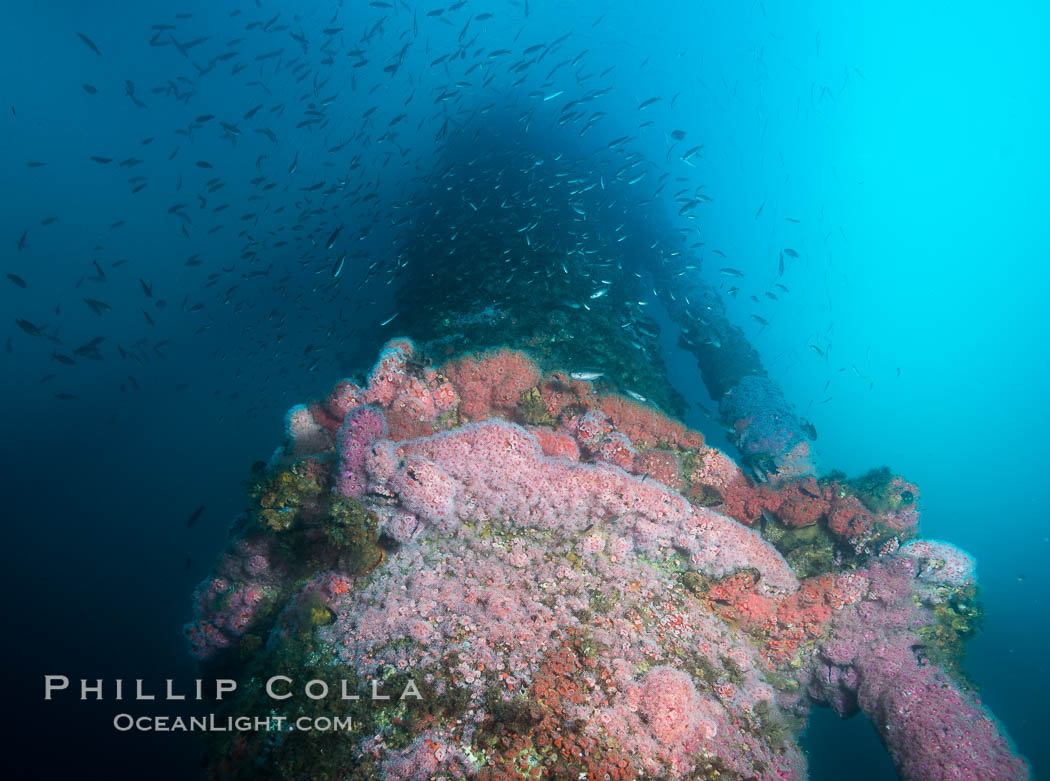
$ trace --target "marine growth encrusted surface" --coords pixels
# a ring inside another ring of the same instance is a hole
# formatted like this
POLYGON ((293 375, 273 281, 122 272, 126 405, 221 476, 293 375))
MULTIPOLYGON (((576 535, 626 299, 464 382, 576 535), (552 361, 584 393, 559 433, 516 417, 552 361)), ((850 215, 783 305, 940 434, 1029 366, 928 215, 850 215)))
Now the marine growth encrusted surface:
POLYGON ((812 703, 828 703, 845 716, 861 709, 871 717, 903 776, 910 779, 987 777, 1024 778, 1028 772, 991 716, 948 670, 973 622, 953 631, 944 614, 974 616, 972 560, 947 544, 916 541, 918 489, 886 471, 852 482, 797 468, 770 483, 755 484, 728 457, 658 410, 556 372, 542 373, 526 353, 505 349, 468 354, 433 367, 409 340, 390 341, 364 384, 341 381, 325 401, 298 407, 288 416, 288 440, 260 479, 255 510, 241 518, 214 576, 201 584, 188 634, 196 656, 251 682, 226 709, 232 714, 269 710, 289 716, 352 716, 351 732, 288 732, 213 738, 209 767, 214 777, 233 778, 805 778, 807 766, 796 740, 812 703), (267 702, 260 681, 285 672, 297 681, 319 679, 361 698, 267 702), (372 697, 379 686, 391 700, 372 697))

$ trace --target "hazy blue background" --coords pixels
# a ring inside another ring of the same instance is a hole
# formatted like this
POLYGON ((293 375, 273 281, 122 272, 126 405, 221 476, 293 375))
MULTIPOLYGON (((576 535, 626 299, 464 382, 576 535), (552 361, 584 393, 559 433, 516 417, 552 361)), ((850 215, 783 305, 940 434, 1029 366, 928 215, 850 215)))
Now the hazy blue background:
MULTIPOLYGON (((190 593, 222 545, 227 523, 242 505, 248 467, 278 444, 282 412, 371 358, 378 339, 370 328, 389 314, 385 278, 356 291, 365 265, 389 252, 388 220, 357 247, 370 256, 348 264, 338 288, 325 288, 332 259, 322 248, 304 254, 294 240, 331 222, 303 207, 302 188, 322 179, 379 182, 372 204, 329 203, 353 234, 424 175, 443 115, 432 99, 448 83, 471 81, 448 110, 454 118, 487 103, 536 109, 541 123, 584 89, 614 87, 592 106, 609 114, 581 140, 570 126, 565 143, 575 149, 624 135, 672 180, 654 207, 678 215, 670 196, 680 175, 714 199, 695 213, 699 237, 728 257, 706 256, 708 280, 725 264, 747 272, 729 306, 801 412, 815 421, 824 462, 852 473, 886 463, 921 486, 924 535, 953 541, 977 555, 987 616, 984 633, 970 645, 969 670, 1039 776, 1050 772, 1045 726, 1048 525, 1044 498, 1050 419, 1042 402, 1050 373, 1044 341, 1050 253, 1046 9, 1034 3, 564 3, 470 3, 442 23, 420 4, 417 38, 407 12, 346 2, 338 17, 346 47, 368 49, 365 67, 343 50, 318 72, 331 78, 319 91, 255 55, 286 46, 286 60, 301 50, 286 32, 264 36, 244 24, 276 15, 312 40, 306 60, 318 68, 320 29, 330 26, 338 4, 266 2, 259 3, 28 3, 10 5, 0 32, 4 200, 0 223, 3 269, 26 280, 25 290, 0 277, 4 507, 12 664, 27 726, 63 730, 62 748, 29 758, 38 772, 106 762, 115 774, 142 765, 184 776, 196 764, 191 743, 169 736, 148 740, 113 735, 106 721, 118 706, 40 708, 40 679, 47 671, 94 677, 192 678, 179 627, 190 615, 190 593), (514 50, 465 77, 473 56, 446 71, 428 64, 451 50, 470 13, 495 14, 470 26, 478 48, 514 50), (516 89, 505 69, 524 47, 573 34, 516 89), (212 35, 185 59, 171 47, 150 48, 151 26, 180 12, 178 40, 212 35), (297 128, 305 102, 338 93, 327 128, 297 128), (244 72, 233 75, 228 60, 200 78, 194 68, 240 36, 244 72), (49 358, 103 334, 102 359, 63 366, 49 358), (671 129, 687 130, 687 145, 705 144, 694 169, 667 152, 671 129), (799 251, 781 280, 792 292, 767 300, 784 246, 799 251), (15 317, 58 331, 62 347, 16 329, 15 317), (357 133, 371 105, 381 106, 366 134, 335 154, 327 150, 357 133), (196 193, 215 175, 228 183, 198 212, 196 193), (219 138, 215 122, 225 118, 245 129, 236 146, 219 138), (192 139, 173 133, 207 112, 218 116, 192 139), (150 91, 170 81, 194 94, 187 103, 150 91), (107 301, 114 310, 99 318, 81 302, 85 295, 107 301), (393 142, 376 140, 400 112, 408 114, 393 142), (381 69, 411 40, 402 69, 392 77, 381 69), (241 258, 246 226, 258 242, 256 262, 241 258), (358 40, 385 12, 392 18, 366 46, 358 40), (586 51, 580 65, 543 78, 556 63, 586 51), (168 206, 189 203, 188 238, 168 206), (208 507, 197 527, 186 529, 188 513, 202 503, 208 507), (140 341, 141 364, 116 354, 140 341), (560 89, 567 94, 549 103, 528 95, 560 89), (147 188, 132 195, 128 177, 146 175, 147 188), (137 108, 124 93, 128 79, 147 108, 137 108), (96 57, 75 35, 88 34, 104 54, 96 57), (266 192, 250 180, 262 173, 278 186, 266 192), (106 271, 106 282, 92 281, 94 259, 106 271), (273 263, 270 278, 241 277, 273 263), (272 127, 278 145, 249 129, 272 127), (138 277, 153 285, 154 300, 144 298, 138 277), (639 103, 658 94, 664 100, 639 112, 639 103), (254 123, 240 116, 263 103, 254 123), (577 88, 571 74, 593 76, 577 88)), ((893 772, 865 721, 842 722, 819 710, 808 735, 814 779, 838 779, 843 760, 866 779, 893 772)), ((672 349, 673 375, 688 398, 705 398, 690 364, 672 349)))

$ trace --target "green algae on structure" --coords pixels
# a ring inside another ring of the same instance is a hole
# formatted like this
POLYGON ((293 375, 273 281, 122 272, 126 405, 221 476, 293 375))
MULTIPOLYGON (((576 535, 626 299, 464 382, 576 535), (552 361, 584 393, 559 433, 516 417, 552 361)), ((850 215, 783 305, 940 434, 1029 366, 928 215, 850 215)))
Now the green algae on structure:
POLYGON ((375 512, 356 499, 333 495, 327 514, 320 527, 327 549, 338 553, 347 573, 351 575, 361 575, 379 566, 385 560, 385 552, 380 543, 379 522, 375 512))
POLYGON ((312 458, 303 458, 289 465, 276 467, 263 473, 251 489, 251 495, 256 505, 253 511, 258 529, 265 533, 278 535, 285 563, 293 571, 308 574, 316 569, 317 555, 322 548, 326 558, 336 558, 342 570, 352 576, 366 573, 383 563, 385 553, 380 543, 379 524, 376 514, 364 504, 356 499, 333 493, 330 465, 312 458), (319 532, 321 540, 303 539, 303 531, 319 532))
POLYGON ((836 541, 827 530, 825 523, 820 523, 798 528, 792 528, 775 519, 762 521, 761 535, 778 549, 800 579, 826 574, 835 571, 836 541))
POLYGON ((522 421, 527 425, 552 427, 556 426, 556 420, 550 415, 545 402, 538 388, 534 387, 522 392, 517 409, 522 421))
POLYGON ((872 470, 848 482, 858 499, 873 513, 894 512, 916 500, 914 496, 907 497, 891 491, 894 476, 889 467, 880 467, 872 470))
POLYGON ((927 644, 918 650, 929 662, 940 665, 965 689, 976 689, 976 685, 964 671, 965 643, 978 632, 983 618, 983 610, 979 600, 979 590, 976 582, 960 587, 939 586, 935 591, 937 602, 929 607, 933 615, 934 622, 919 629, 919 635, 927 644))
POLYGON ((262 528, 275 532, 280 532, 291 528, 299 517, 301 509, 317 502, 326 491, 326 487, 318 477, 317 470, 308 468, 310 462, 303 461, 265 473, 251 489, 252 500, 257 504, 257 516, 259 524, 262 528))

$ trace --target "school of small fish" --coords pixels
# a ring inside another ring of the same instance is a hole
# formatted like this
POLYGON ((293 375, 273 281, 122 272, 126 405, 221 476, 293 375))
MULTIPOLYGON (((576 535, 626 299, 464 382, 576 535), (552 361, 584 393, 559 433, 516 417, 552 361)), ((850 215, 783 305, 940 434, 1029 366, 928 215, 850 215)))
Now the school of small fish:
MULTIPOLYGON (((775 321, 774 305, 791 292, 783 280, 807 252, 783 245, 774 259, 727 264, 727 254, 701 239, 704 206, 714 201, 701 180, 705 147, 675 94, 620 95, 616 84, 628 64, 607 65, 573 33, 536 37, 527 0, 485 12, 461 0, 441 9, 399 0, 374 0, 352 11, 340 3, 299 13, 256 0, 224 11, 235 35, 220 37, 200 13, 176 12, 142 30, 138 41, 117 40, 112 29, 82 29, 69 42, 83 57, 69 83, 89 101, 124 101, 140 139, 129 148, 93 138, 82 150, 37 150, 23 164, 40 175, 59 177, 79 159, 75 174, 125 192, 115 220, 99 226, 76 255, 77 276, 55 280, 46 267, 52 232, 82 217, 66 213, 60 188, 52 209, 11 237, 4 276, 20 291, 54 290, 52 307, 14 305, 5 350, 44 351, 55 365, 40 381, 56 386, 55 399, 74 401, 84 364, 116 358, 127 363, 120 390, 138 391, 141 367, 164 360, 172 349, 209 349, 218 360, 238 359, 237 380, 250 387, 315 371, 323 362, 344 366, 413 318, 428 303, 399 293, 409 281, 449 292, 461 290, 468 275, 486 278, 470 287, 479 309, 507 297, 503 290, 539 290, 568 310, 604 308, 640 351, 655 349, 659 328, 646 309, 657 300, 674 301, 680 344, 693 351, 720 350, 728 337, 708 313, 718 305, 702 292, 709 287, 734 299, 748 281, 763 275, 748 318, 762 330, 775 321), (649 160, 638 148, 656 134, 664 140, 665 161, 649 160), (77 306, 95 327, 85 335, 82 314, 66 326, 77 306), (140 243, 147 234, 164 263, 140 243), (465 221, 472 213, 487 231, 465 221)), ((807 345, 816 358, 829 362, 833 325, 807 345)), ((577 369, 583 379, 602 378, 605 368, 577 369)), ((753 219, 778 212, 764 199, 753 219)), ((33 121, 31 114, 10 106, 15 121, 33 121)), ((853 363, 851 372, 871 386, 874 381, 853 363)))

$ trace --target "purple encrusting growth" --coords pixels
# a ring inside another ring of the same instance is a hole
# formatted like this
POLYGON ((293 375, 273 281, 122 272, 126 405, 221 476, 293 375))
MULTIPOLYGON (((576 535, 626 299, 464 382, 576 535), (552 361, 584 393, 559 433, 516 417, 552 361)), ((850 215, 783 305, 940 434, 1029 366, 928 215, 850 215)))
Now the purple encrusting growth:
POLYGON ((379 409, 368 406, 360 406, 350 410, 339 429, 337 436, 337 444, 340 460, 337 477, 336 490, 342 495, 355 498, 361 497, 365 490, 367 481, 364 469, 365 460, 369 449, 376 440, 384 438, 387 434, 387 427, 384 415, 379 409))
POLYGON ((582 464, 543 456, 535 437, 520 426, 495 420, 404 443, 397 449, 402 462, 390 473, 394 462, 377 448, 365 465, 375 485, 386 485, 397 495, 403 508, 444 532, 454 532, 461 520, 502 519, 510 528, 533 529, 575 536, 597 525, 624 540, 628 546, 650 554, 671 549, 683 554, 685 566, 717 578, 742 568, 753 567, 761 572, 760 591, 767 594, 790 593, 799 588, 795 575, 781 555, 756 532, 706 508, 692 506, 682 495, 655 481, 638 478, 608 464, 582 464))
POLYGON ((857 573, 868 581, 865 597, 837 614, 832 621, 831 633, 812 661, 809 693, 815 700, 829 704, 843 717, 863 710, 877 730, 903 778, 926 781, 957 779, 1026 779, 1030 773, 1025 761, 1014 753, 996 720, 974 695, 964 691, 941 668, 924 661, 919 629, 933 622, 928 606, 940 599, 934 587, 926 584, 916 559, 900 556, 887 559, 857 573))
POLYGON ((368 676, 381 663, 402 671, 423 670, 439 692, 455 686, 469 693, 469 707, 456 740, 465 741, 486 717, 486 695, 495 688, 507 699, 528 688, 544 659, 571 634, 583 632, 608 660, 610 680, 585 679, 588 693, 573 713, 594 737, 612 739, 649 773, 685 772, 698 754, 716 755, 745 776, 761 762, 789 778, 804 776, 804 761, 796 746, 770 746, 742 728, 742 718, 763 701, 775 708, 779 695, 762 677, 763 663, 751 642, 677 587, 677 578, 692 568, 718 576, 743 567, 756 567, 769 594, 795 591, 796 577, 778 553, 751 530, 703 508, 694 508, 674 491, 611 466, 580 464, 543 456, 533 435, 516 425, 491 420, 420 440, 375 444, 364 459, 371 490, 388 493, 394 501, 380 510, 386 532, 403 543, 363 588, 335 600, 336 621, 319 632, 332 648, 333 660, 368 676), (696 669, 714 670, 714 682, 695 679, 696 669))
POLYGON ((747 456, 770 457, 776 460, 785 456, 800 443, 807 439, 800 420, 778 386, 766 377, 752 375, 743 377, 730 393, 722 397, 720 411, 724 420, 731 421, 734 425, 741 421, 746 423, 736 426, 739 449, 747 456))
POLYGON ((972 583, 975 577, 976 563, 968 553, 946 542, 934 540, 914 540, 899 548, 898 555, 915 560, 919 566, 917 578, 925 582, 935 584, 945 584, 958 587, 972 583))
MULTIPOLYGON (((237 653, 287 654, 289 663, 324 667, 357 683, 411 679, 425 691, 427 700, 354 711, 364 730, 330 754, 333 767, 391 779, 542 776, 803 779, 807 764, 795 740, 813 703, 827 703, 843 716, 862 711, 871 719, 904 779, 1026 779, 1030 771, 990 712, 948 672, 958 669, 957 647, 978 615, 973 557, 947 543, 903 537, 861 556, 833 549, 834 538, 812 542, 813 553, 836 553, 830 569, 800 579, 774 545, 776 516, 747 525, 776 495, 828 505, 832 488, 816 480, 800 421, 763 378, 744 377, 725 403, 750 466, 765 473, 774 461, 777 480, 753 485, 727 457, 695 441, 655 434, 658 450, 634 447, 651 431, 624 432, 624 416, 595 410, 526 429, 490 414, 483 361, 468 360, 448 379, 421 361, 409 372, 410 342, 395 339, 384 352, 365 389, 344 381, 325 403, 296 407, 287 419, 293 447, 257 491, 259 511, 238 521, 234 543, 196 594, 195 621, 186 628, 194 655, 226 664, 237 653), (733 519, 708 506, 735 507, 733 519), (565 436, 571 449, 550 441, 565 436)), ((914 534, 916 487, 898 477, 882 490, 881 524, 914 534)), ((547 384, 543 382, 524 393, 514 382, 498 414, 535 415, 547 384)), ((522 354, 500 354, 526 373, 533 384, 539 370, 522 354)), ((267 744, 244 756, 245 768, 271 750, 267 744)), ((577 403, 603 403, 584 394, 577 403)), ((827 517, 831 533, 841 518, 827 517)))
POLYGON ((271 553, 266 537, 241 540, 223 556, 214 574, 199 585, 194 593, 194 620, 183 628, 189 640, 192 654, 199 659, 208 659, 231 644, 251 627, 258 613, 272 602, 276 594, 275 586, 285 574, 271 565, 271 553))

